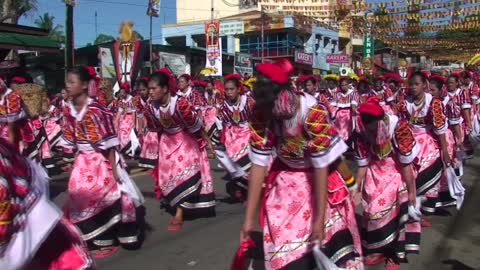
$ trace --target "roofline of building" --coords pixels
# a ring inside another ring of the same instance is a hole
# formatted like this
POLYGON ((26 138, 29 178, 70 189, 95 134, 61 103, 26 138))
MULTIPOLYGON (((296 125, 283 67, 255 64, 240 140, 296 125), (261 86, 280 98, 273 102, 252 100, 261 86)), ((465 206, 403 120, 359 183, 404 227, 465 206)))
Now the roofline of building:
POLYGON ((13 33, 24 34, 40 36, 48 36, 49 32, 50 31, 41 28, 12 24, 4 23, 0 23, 0 32, 8 32, 13 33))

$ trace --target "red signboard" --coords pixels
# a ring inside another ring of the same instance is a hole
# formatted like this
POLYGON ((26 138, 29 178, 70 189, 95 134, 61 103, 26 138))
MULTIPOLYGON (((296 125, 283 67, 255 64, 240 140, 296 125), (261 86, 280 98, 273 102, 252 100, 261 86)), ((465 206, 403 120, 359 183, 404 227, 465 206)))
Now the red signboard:
POLYGON ((295 54, 295 62, 302 64, 309 65, 313 65, 313 54, 306 53, 301 51, 296 51, 295 54))
POLYGON ((349 59, 348 55, 344 54, 328 54, 326 58, 326 63, 331 64, 345 64, 349 63, 349 59))

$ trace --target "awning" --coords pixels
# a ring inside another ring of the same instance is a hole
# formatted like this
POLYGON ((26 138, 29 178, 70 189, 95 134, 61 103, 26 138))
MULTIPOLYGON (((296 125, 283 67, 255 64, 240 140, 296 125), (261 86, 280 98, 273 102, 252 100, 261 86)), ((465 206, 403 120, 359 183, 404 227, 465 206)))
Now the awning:
POLYGON ((50 52, 54 53, 59 52, 59 43, 53 40, 46 36, 39 36, 23 34, 12 33, 0 32, 0 49, 21 50, 33 51, 44 52, 50 52))

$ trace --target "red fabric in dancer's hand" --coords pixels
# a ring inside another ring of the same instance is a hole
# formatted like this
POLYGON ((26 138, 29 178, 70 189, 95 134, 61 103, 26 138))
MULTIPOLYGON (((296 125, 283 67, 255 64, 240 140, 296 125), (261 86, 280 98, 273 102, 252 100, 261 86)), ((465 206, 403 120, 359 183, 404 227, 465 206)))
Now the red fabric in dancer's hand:
POLYGON ((246 240, 241 243, 239 248, 238 248, 231 266, 229 270, 245 270, 247 269, 246 265, 248 256, 248 249, 254 247, 255 247, 255 242, 251 239, 247 239, 249 240, 246 240))

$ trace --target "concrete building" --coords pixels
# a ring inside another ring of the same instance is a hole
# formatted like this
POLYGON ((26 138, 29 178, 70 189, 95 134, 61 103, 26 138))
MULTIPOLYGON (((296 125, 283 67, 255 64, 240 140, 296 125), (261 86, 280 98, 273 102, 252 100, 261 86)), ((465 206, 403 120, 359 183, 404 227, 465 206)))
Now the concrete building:
MULTIPOLYGON (((335 9, 339 4, 337 0, 302 0, 298 1, 292 0, 263 0, 259 2, 259 6, 264 8, 264 10, 278 11, 282 11, 287 13, 291 13, 300 14, 307 16, 326 22, 333 21, 335 18, 335 9)), ((346 3, 352 1, 341 1, 346 3)))
MULTIPOLYGON (((316 73, 325 72, 332 68, 326 62, 326 54, 335 54, 339 52, 339 38, 337 32, 325 25, 320 25, 310 17, 299 15, 286 15, 282 13, 267 13, 265 18, 266 22, 263 54, 266 60, 288 59, 295 64, 298 73, 313 73, 316 68, 316 73)), ((226 17, 220 19, 222 50, 227 57, 233 57, 235 53, 244 53, 252 56, 254 63, 258 63, 262 55, 261 30, 261 11, 250 11, 248 12, 226 17)), ((205 48, 205 38, 204 21, 200 21, 187 23, 162 25, 163 38, 160 44, 175 46, 186 46, 192 48, 205 48)), ((192 73, 196 72, 195 67, 192 66, 192 73)))
POLYGON ((213 18, 221 18, 239 14, 251 10, 256 10, 258 6, 258 0, 176 0, 176 13, 177 23, 187 23, 197 21, 210 20, 212 15, 211 11, 213 3, 213 18))

